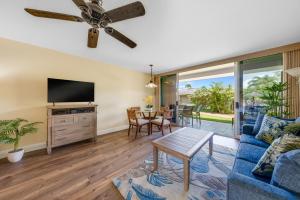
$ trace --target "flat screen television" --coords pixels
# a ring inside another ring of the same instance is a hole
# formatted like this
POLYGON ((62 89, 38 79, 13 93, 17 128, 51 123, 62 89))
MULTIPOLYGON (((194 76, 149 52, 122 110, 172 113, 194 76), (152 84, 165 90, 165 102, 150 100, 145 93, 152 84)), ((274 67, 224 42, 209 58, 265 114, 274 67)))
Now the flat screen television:
POLYGON ((94 83, 90 82, 86 82, 67 80, 48 78, 48 101, 49 103, 62 102, 94 102, 94 83))

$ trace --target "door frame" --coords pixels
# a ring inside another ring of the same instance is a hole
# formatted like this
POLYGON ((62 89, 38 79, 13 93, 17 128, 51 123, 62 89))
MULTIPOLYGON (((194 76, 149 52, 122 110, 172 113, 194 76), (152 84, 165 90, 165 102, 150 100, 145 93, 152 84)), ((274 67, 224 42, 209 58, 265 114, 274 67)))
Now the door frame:
POLYGON ((175 116, 176 124, 177 126, 179 122, 178 117, 178 112, 179 94, 179 72, 175 73, 166 75, 162 75, 156 76, 157 81, 156 82, 158 86, 156 91, 155 92, 156 96, 157 94, 156 102, 157 100, 156 106, 157 104, 157 109, 159 110, 161 106, 162 95, 161 94, 161 86, 162 88, 161 78, 167 76, 176 76, 175 87, 176 87, 175 90, 175 110, 176 108, 175 116))
POLYGON ((235 62, 234 67, 234 80, 235 84, 234 95, 234 138, 238 138, 240 137, 241 123, 241 119, 242 105, 241 98, 243 90, 242 87, 242 73, 241 69, 240 62, 235 62))

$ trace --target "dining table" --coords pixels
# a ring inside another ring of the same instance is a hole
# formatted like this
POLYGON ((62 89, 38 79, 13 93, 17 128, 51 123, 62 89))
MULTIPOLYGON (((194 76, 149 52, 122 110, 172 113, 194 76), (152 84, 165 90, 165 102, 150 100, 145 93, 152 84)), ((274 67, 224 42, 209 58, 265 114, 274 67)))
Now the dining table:
POLYGON ((156 119, 160 113, 160 111, 152 110, 150 110, 146 109, 142 111, 138 111, 137 114, 138 114, 144 118, 144 119, 151 120, 156 119))

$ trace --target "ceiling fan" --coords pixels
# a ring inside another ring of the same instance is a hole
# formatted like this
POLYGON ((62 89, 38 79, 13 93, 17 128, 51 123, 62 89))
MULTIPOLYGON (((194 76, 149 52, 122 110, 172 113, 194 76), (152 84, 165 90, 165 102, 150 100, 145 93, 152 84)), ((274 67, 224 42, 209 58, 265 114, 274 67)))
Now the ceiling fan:
POLYGON ((145 15, 145 9, 142 3, 138 1, 109 11, 105 11, 102 6, 102 0, 90 0, 88 3, 83 0, 72 0, 81 11, 81 17, 65 14, 34 9, 29 8, 25 8, 25 11, 34 16, 39 17, 49 18, 63 20, 78 22, 86 22, 93 27, 88 30, 88 39, 87 46, 91 48, 96 48, 97 46, 99 34, 99 29, 103 28, 107 34, 113 37, 131 48, 134 48, 138 45, 134 42, 118 31, 113 28, 108 26, 108 24, 141 16, 145 15))

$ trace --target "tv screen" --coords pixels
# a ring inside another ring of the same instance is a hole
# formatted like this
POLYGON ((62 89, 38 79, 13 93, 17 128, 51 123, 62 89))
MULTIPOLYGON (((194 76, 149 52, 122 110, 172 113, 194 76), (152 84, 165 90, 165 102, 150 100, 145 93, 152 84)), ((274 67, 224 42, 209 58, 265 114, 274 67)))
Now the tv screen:
POLYGON ((48 78, 48 102, 94 102, 94 83, 88 82, 83 82, 77 81, 67 80, 48 78))

